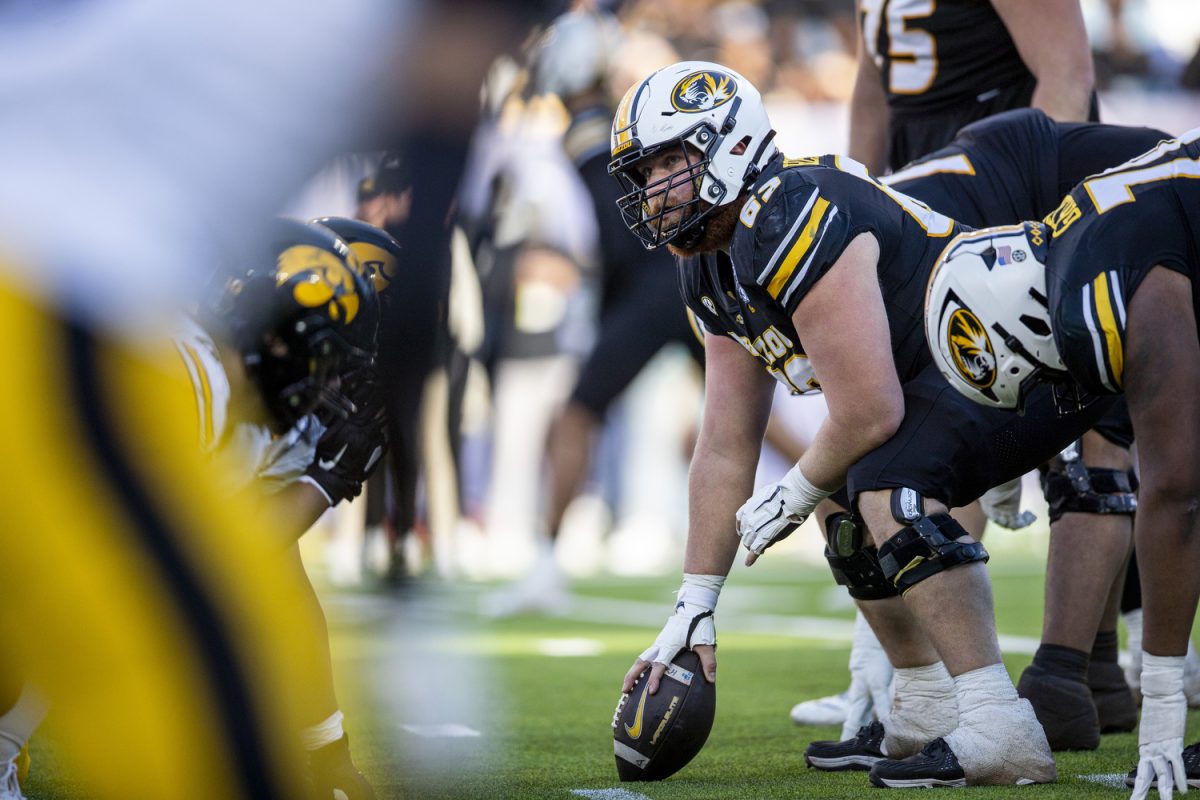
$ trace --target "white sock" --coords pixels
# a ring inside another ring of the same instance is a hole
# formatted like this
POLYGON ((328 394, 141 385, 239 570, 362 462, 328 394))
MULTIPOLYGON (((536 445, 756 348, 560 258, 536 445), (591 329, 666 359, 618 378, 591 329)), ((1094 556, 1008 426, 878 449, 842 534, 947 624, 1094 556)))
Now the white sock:
POLYGON ((309 751, 314 751, 339 740, 344 737, 343 721, 344 717, 342 712, 338 710, 325 720, 313 726, 306 728, 301 732, 302 742, 305 749, 309 751))
POLYGON ((1140 683, 1143 623, 1143 612, 1141 608, 1137 608, 1121 615, 1127 629, 1127 645, 1131 658, 1130 668, 1127 672, 1127 678, 1135 689, 1140 683))
POLYGON ((965 723, 974 722, 981 730, 986 728, 987 715, 992 712, 989 706, 1016 703, 1019 699, 1016 690, 1006 669, 1002 663, 984 667, 964 673, 954 678, 955 692, 957 698, 960 720, 965 723))
POLYGON ((916 752, 930 740, 948 734, 958 724, 958 715, 955 686, 943 663, 939 661, 927 666, 894 669, 892 710, 884 721, 885 733, 884 752, 892 758, 903 758, 916 752))
POLYGON ((47 710, 47 705, 35 691, 25 684, 17 701, 7 712, 0 716, 0 761, 6 761, 15 757, 45 717, 47 710))

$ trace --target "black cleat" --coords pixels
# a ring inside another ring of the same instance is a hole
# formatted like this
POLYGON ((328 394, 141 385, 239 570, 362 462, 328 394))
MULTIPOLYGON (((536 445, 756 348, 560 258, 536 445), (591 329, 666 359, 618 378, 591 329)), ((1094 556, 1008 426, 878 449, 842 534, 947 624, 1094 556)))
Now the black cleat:
MULTIPOLYGON (((1200 741, 1185 748, 1182 752, 1186 778, 1189 788, 1200 788, 1200 741)), ((1132 788, 1135 784, 1137 771, 1136 767, 1127 774, 1125 781, 1126 786, 1132 788)), ((1157 777, 1151 782, 1151 787, 1157 790, 1158 782, 1157 777)))
POLYGON ((1044 730, 1051 751, 1076 750, 1095 750, 1100 744, 1100 726, 1096 707, 1092 699, 1092 692, 1084 681, 1052 673, 1035 663, 1028 666, 1022 674, 1017 686, 1018 695, 1028 700, 1044 730))
POLYGON ((902 760, 880 760, 871 768, 869 779, 874 786, 885 788, 910 788, 963 787, 967 785, 965 773, 954 753, 944 739, 939 737, 926 745, 919 753, 902 760))
POLYGON ((1115 662, 1093 660, 1089 667, 1087 681, 1097 713, 1101 733, 1128 732, 1135 730, 1138 721, 1137 708, 1131 691, 1121 667, 1115 662))
POLYGON ((805 751, 805 760, 808 766, 827 771, 870 770, 874 764, 886 758, 882 750, 885 732, 883 724, 876 721, 860 728, 854 738, 841 741, 817 741, 810 744, 805 751))

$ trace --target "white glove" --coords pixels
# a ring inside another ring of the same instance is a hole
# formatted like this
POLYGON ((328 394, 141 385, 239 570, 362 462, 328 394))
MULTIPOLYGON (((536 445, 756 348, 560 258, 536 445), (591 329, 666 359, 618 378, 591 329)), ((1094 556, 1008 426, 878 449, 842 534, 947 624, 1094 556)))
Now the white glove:
POLYGON ((689 649, 698 644, 716 645, 713 611, 726 576, 712 575, 697 575, 685 573, 683 583, 678 593, 674 614, 670 617, 652 646, 646 649, 639 657, 642 661, 669 665, 680 650, 689 649))
POLYGON ((890 712, 893 668, 879 641, 863 615, 859 612, 856 617, 850 660, 851 683, 847 693, 846 719, 843 725, 841 740, 853 738, 858 730, 871 722, 873 716, 882 719, 890 712))
POLYGON ((1032 511, 1020 511, 1021 489, 1021 477, 990 489, 980 499, 981 506, 987 518, 1004 528, 1015 530, 1027 527, 1038 519, 1032 511))
POLYGON ((743 545, 755 556, 762 554, 766 548, 786 537, 809 517, 818 504, 832 493, 814 486, 802 473, 797 463, 778 483, 765 485, 752 495, 741 507, 736 514, 737 530, 743 545))
POLYGON ((1187 701, 1183 689, 1184 657, 1161 657, 1144 652, 1141 684, 1143 697, 1142 714, 1139 730, 1139 760, 1131 800, 1144 800, 1150 792, 1153 781, 1157 778, 1159 798, 1169 800, 1174 789, 1185 794, 1188 787, 1182 755, 1187 711, 1187 701))

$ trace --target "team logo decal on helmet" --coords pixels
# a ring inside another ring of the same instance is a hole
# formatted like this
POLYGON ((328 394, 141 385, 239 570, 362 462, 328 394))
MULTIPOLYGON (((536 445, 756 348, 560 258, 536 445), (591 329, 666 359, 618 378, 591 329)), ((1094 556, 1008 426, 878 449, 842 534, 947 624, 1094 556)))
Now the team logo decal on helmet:
MULTIPOLYGON (((311 245, 298 245, 285 249, 278 257, 276 283, 280 286, 295 277, 303 278, 294 284, 293 296, 297 303, 307 308, 317 308, 329 303, 328 313, 331 319, 349 323, 358 315, 360 299, 356 291, 354 275, 350 266, 329 251, 311 245)), ((354 259, 353 254, 347 253, 347 259, 354 259)))
POLYGON ((714 70, 706 70, 690 74, 677 83, 671 93, 671 103, 676 110, 686 113, 696 113, 709 111, 722 105, 732 99, 737 91, 737 82, 728 74, 714 70))
POLYGON ((956 367, 961 375, 972 384, 982 389, 989 388, 996 380, 996 359, 990 339, 983 325, 971 311, 965 308, 959 308, 952 313, 946 330, 947 342, 956 367))

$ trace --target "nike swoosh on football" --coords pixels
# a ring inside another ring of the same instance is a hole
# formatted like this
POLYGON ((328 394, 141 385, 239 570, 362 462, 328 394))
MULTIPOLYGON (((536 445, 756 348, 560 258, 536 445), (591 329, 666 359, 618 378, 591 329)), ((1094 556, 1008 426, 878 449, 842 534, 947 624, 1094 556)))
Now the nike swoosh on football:
POLYGON ((625 725, 625 730, 628 736, 633 739, 639 739, 642 731, 643 716, 645 703, 648 692, 648 680, 647 684, 644 688, 638 704, 633 726, 625 725))
POLYGON ((347 450, 347 444, 343 444, 342 448, 338 452, 331 460, 318 459, 317 461, 319 468, 326 471, 331 470, 339 463, 341 458, 347 450))

